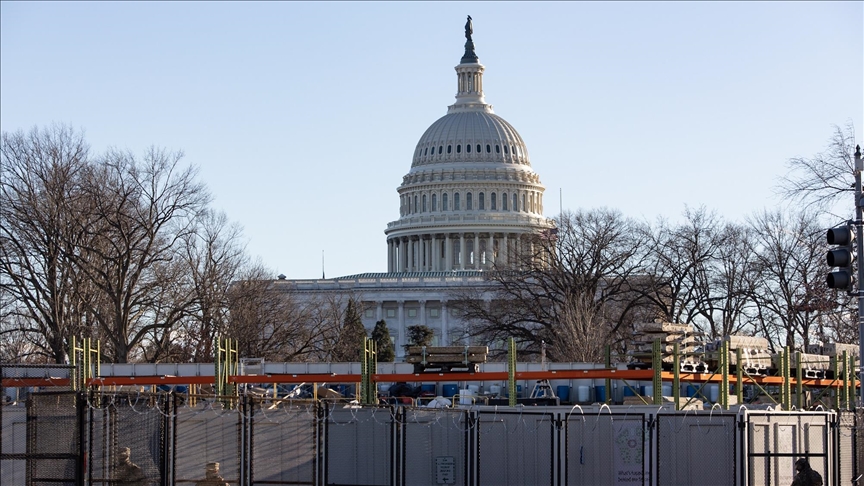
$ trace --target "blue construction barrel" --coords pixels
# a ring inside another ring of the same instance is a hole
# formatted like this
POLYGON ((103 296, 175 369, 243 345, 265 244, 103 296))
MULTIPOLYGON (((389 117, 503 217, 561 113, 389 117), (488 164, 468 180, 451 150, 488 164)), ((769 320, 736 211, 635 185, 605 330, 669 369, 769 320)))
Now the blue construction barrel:
POLYGON ((569 401, 569 397, 570 387, 569 385, 560 385, 556 387, 556 394, 561 402, 565 402, 569 401))
POLYGON ((692 397, 696 396, 697 387, 692 384, 688 384, 687 387, 687 397, 692 397))
POLYGON ((428 392, 434 394, 436 393, 436 384, 422 384, 421 387, 421 392, 428 392))
POLYGON ((632 386, 627 386, 625 385, 623 389, 623 396, 626 397, 631 396, 635 396, 636 394, 632 386))
POLYGON ((444 384, 443 387, 443 397, 450 398, 457 394, 458 390, 458 385, 456 384, 444 384))
POLYGON ((596 385, 595 390, 596 402, 603 403, 605 403, 606 399, 606 389, 605 385, 596 385))

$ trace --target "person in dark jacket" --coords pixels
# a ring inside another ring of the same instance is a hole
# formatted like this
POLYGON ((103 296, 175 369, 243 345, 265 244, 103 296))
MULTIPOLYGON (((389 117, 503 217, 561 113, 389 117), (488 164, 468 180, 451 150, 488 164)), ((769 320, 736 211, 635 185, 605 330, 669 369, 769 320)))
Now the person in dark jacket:
POLYGON ((823 481, 821 475, 811 468, 806 458, 800 458, 795 463, 796 474, 792 482, 792 486, 823 486, 823 481))

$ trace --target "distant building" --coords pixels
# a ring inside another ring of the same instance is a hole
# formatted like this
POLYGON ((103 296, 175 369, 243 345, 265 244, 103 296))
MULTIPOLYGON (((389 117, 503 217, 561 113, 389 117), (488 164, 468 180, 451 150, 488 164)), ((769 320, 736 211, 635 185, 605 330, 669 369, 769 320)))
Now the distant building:
POLYGON ((317 297, 328 294, 348 294, 363 303, 363 324, 370 330, 380 318, 386 321, 396 345, 397 356, 402 356, 407 326, 423 324, 435 330, 435 345, 448 345, 460 336, 455 334, 462 324, 447 301, 457 293, 468 288, 489 289, 493 283, 483 279, 482 272, 495 266, 508 265, 531 239, 526 237, 554 228, 554 221, 543 216, 543 187, 537 173, 532 170, 526 146, 517 131, 485 102, 483 87, 484 66, 479 62, 468 31, 465 53, 456 68, 457 78, 456 102, 424 132, 415 149, 411 167, 398 189, 400 218, 387 224, 387 271, 320 280, 277 280, 276 285, 300 297, 317 297))

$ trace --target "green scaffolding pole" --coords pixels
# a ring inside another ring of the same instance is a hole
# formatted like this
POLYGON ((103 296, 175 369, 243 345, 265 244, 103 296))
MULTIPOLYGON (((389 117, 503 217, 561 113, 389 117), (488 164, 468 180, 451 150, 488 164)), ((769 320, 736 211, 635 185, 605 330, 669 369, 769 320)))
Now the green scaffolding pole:
POLYGON ((652 381, 653 391, 653 405, 662 405, 662 351, 660 339, 659 338, 654 340, 652 347, 652 357, 653 377, 652 381))
POLYGON ((736 352, 736 385, 735 389, 736 391, 737 405, 743 405, 743 368, 741 364, 742 362, 742 349, 737 347, 736 352))
POLYGON ((730 390, 729 387, 729 342, 725 340, 721 341, 720 360, 721 381, 719 395, 720 405, 722 409, 727 410, 729 409, 729 394, 730 390))
MULTIPOLYGON (((605 380, 605 391, 606 389, 605 398, 605 404, 611 404, 612 400, 612 389, 611 378, 607 377, 605 380)), ((611 345, 607 345, 605 349, 605 365, 606 369, 611 369, 611 345)))
POLYGON ((72 336, 70 339, 69 360, 70 364, 75 367, 70 380, 70 386, 72 390, 83 390, 89 380, 97 376, 101 376, 101 345, 99 340, 95 340, 95 349, 93 345, 94 341, 92 338, 84 338, 80 340, 80 347, 79 340, 72 336))
POLYGON ((374 340, 364 337, 363 358, 361 362, 361 380, 360 399, 362 404, 375 404, 377 401, 377 395, 372 375, 377 373, 377 346, 374 340))
MULTIPOLYGON (((217 338, 215 369, 215 386, 214 390, 217 397, 235 397, 239 395, 239 391, 235 385, 230 382, 230 377, 238 374, 239 363, 238 352, 238 343, 236 339, 226 338, 217 338)), ((235 400, 232 398, 221 398, 222 402, 225 406, 229 406, 233 407, 235 400)))
POLYGON ((516 350, 515 339, 511 337, 508 343, 508 384, 509 406, 515 407, 517 403, 516 390, 516 381, 515 377, 516 371, 516 350))
POLYGON ((781 402, 783 409, 787 411, 791 409, 791 404, 790 367, 790 350, 788 346, 783 348, 781 356, 781 371, 782 375, 781 394, 781 402))
POLYGON ((680 410, 680 366, 679 343, 673 343, 673 396, 675 411, 680 410))
POLYGON ((796 351, 796 394, 795 405, 796 409, 801 410, 803 406, 803 377, 802 354, 800 351, 796 351))

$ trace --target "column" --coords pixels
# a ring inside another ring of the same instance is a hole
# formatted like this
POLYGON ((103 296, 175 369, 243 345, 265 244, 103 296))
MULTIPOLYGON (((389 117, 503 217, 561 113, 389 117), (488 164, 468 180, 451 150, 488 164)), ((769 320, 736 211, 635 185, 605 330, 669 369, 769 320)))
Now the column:
POLYGON ((400 358, 404 358, 404 354, 405 334, 404 305, 405 300, 398 300, 398 310, 397 317, 398 333, 396 347, 396 356, 400 358))
POLYGON ((474 262, 473 269, 481 269, 480 246, 480 239, 479 232, 475 232, 474 237, 474 248, 473 252, 474 256, 474 262))
POLYGON ((490 232, 488 240, 487 248, 486 252, 487 258, 486 257, 487 267, 491 268, 494 267, 495 260, 494 245, 494 233, 490 232))
POLYGON ((444 271, 452 271, 453 267, 452 252, 452 244, 450 239, 450 235, 448 232, 445 236, 445 264, 444 271))
POLYGON ((403 237, 404 238, 400 238, 399 247, 400 258, 401 262, 400 267, 400 272, 407 272, 408 264, 408 250, 407 239, 403 237))
POLYGON ((431 235, 426 235, 426 238, 424 239, 425 253, 426 257, 425 266, 424 270, 428 272, 432 270, 432 241, 431 235))
POLYGON ((459 264, 459 270, 465 270, 466 260, 466 249, 465 234, 460 232, 460 241, 459 264))
POLYGON ((439 270, 440 258, 438 254, 440 250, 440 246, 437 240, 437 235, 432 233, 431 237, 432 251, 432 265, 431 269, 433 272, 439 270))
POLYGON ((500 260, 502 264, 507 265, 509 261, 509 244, 508 237, 507 233, 503 233, 501 242, 499 240, 499 251, 501 256, 500 260))
POLYGON ((413 238, 409 236, 408 239, 408 262, 407 271, 410 272, 414 271, 415 261, 415 257, 414 253, 415 249, 415 244, 413 238))
POLYGON ((393 241, 388 239, 387 244, 388 244, 387 251, 387 272, 392 274, 393 270, 393 241))
POLYGON ((426 300, 419 300, 420 306, 420 324, 424 326, 427 324, 426 319, 426 300))
POLYGON ((441 304, 441 341, 440 346, 448 346, 449 342, 448 331, 449 333, 448 324, 448 318, 449 312, 447 308, 447 301, 442 299, 441 304))
POLYGON ((383 303, 381 300, 377 300, 376 303, 376 322, 382 320, 383 316, 383 303))

